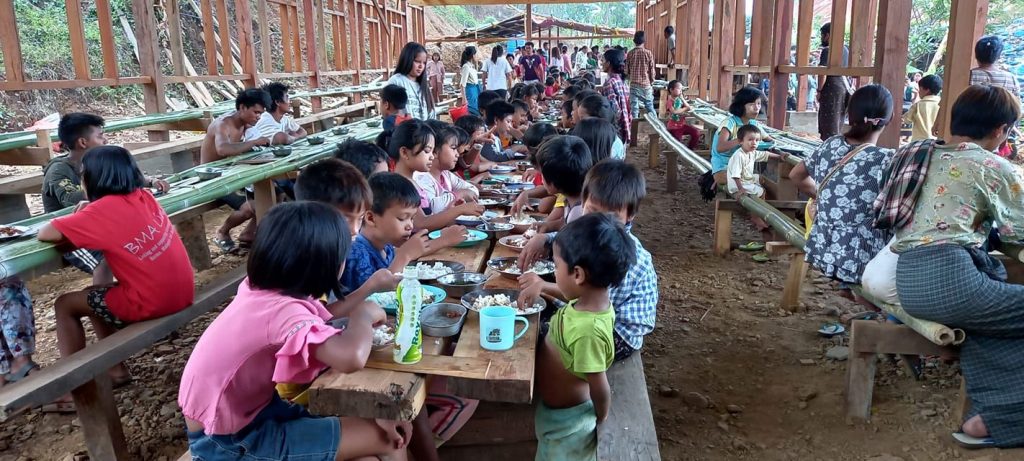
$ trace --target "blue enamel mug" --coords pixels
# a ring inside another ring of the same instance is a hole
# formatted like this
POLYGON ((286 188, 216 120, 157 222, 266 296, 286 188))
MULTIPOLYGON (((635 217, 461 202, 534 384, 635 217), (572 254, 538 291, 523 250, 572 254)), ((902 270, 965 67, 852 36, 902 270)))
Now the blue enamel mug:
POLYGON ((483 349, 494 351, 503 351, 511 349, 515 341, 522 337, 529 327, 529 322, 525 317, 517 316, 514 308, 507 306, 489 306, 479 310, 480 344, 483 349), (515 325, 519 321, 525 325, 519 333, 515 333, 515 325))

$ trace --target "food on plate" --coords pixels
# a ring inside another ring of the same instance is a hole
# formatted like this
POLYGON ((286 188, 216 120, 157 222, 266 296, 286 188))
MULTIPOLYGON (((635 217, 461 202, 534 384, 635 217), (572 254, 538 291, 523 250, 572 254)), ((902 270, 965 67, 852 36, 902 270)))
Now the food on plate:
POLYGON ((23 232, 15 227, 7 226, 0 226, 0 237, 9 237, 21 235, 23 232))
POLYGON ((375 328, 373 332, 373 338, 372 343, 374 347, 383 346, 392 343, 394 340, 394 331, 390 326, 385 324, 375 328))
POLYGON ((506 244, 511 247, 519 249, 523 249, 528 243, 529 239, 525 238, 525 236, 520 237, 516 237, 506 240, 506 244))
POLYGON ((514 307, 515 302, 510 299, 510 297, 504 294, 496 294, 494 295, 487 295, 476 298, 473 303, 473 307, 478 310, 490 306, 510 306, 514 307))
POLYGON ((441 262, 436 262, 432 265, 424 263, 418 263, 414 266, 410 266, 410 268, 415 268, 419 275, 419 278, 424 279, 434 279, 452 273, 452 269, 441 262))
POLYGON ((509 223, 516 225, 531 225, 537 223, 537 220, 533 216, 525 214, 516 214, 511 216, 510 215, 509 223))
MULTIPOLYGON (((548 261, 537 261, 528 268, 525 273, 533 272, 539 275, 545 275, 554 272, 554 264, 548 261)), ((515 262, 513 262, 500 270, 510 274, 519 275, 523 273, 515 262)))

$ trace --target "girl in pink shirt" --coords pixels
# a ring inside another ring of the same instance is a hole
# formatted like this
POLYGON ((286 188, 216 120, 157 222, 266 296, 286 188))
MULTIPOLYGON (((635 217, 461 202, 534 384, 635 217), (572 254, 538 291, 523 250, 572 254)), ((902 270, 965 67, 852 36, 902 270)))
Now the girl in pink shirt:
POLYGON ((374 324, 385 321, 385 314, 377 305, 368 302, 351 312, 346 326, 340 329, 326 323, 333 315, 317 300, 331 290, 339 290, 338 282, 350 244, 349 228, 342 215, 328 205, 312 202, 290 202, 275 206, 261 223, 247 263, 248 277, 241 282, 236 297, 205 331, 195 347, 184 370, 179 391, 179 405, 186 420, 191 456, 205 460, 343 460, 374 456, 403 460, 412 432, 411 423, 346 417, 313 417, 302 407, 284 402, 275 391, 275 383, 310 382, 328 366, 347 374, 364 368, 371 349, 374 324))

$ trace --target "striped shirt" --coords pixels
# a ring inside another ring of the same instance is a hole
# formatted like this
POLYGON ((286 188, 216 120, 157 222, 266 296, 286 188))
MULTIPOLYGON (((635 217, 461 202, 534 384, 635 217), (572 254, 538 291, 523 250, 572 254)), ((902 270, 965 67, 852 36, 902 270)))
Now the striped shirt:
POLYGON ((609 74, 609 77, 601 89, 602 93, 609 101, 614 111, 618 114, 617 121, 620 138, 625 142, 630 142, 631 121, 631 114, 629 104, 629 93, 620 75, 616 74, 609 74))
POLYGON ((970 85, 983 84, 1004 88, 1009 91, 1019 98, 1020 96, 1020 89, 1015 76, 1011 73, 1002 69, 986 69, 976 68, 971 70, 970 85))

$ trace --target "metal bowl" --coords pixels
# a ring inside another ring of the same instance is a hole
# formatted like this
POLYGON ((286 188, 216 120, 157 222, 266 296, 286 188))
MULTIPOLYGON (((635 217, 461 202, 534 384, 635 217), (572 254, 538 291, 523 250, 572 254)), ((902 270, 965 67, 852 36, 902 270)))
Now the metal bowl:
POLYGON ((223 170, 219 168, 211 167, 199 167, 194 170, 197 176, 201 181, 205 181, 217 178, 223 175, 223 170))
POLYGON ((460 297, 470 292, 482 289, 488 278, 485 274, 471 272, 457 272, 437 278, 436 283, 448 293, 451 297, 460 297))
POLYGON ((346 127, 336 127, 332 129, 332 133, 335 135, 344 135, 349 133, 349 129, 346 127))
POLYGON ((532 164, 528 161, 517 161, 515 164, 519 171, 525 172, 527 169, 532 168, 532 164))
POLYGON ((461 215, 454 220, 456 224, 468 227, 475 227, 485 222, 485 220, 492 220, 499 217, 496 211, 486 210, 481 216, 465 215, 461 215))
POLYGON ((477 226, 475 229, 482 232, 486 233, 492 240, 496 240, 508 235, 511 233, 515 226, 507 223, 493 222, 489 222, 477 226))
POLYGON ((284 157, 288 156, 292 154, 292 147, 283 146, 279 147, 273 149, 272 152, 275 157, 284 157))
POLYGON ((543 223, 543 218, 539 219, 534 215, 528 215, 527 216, 533 219, 533 222, 524 224, 515 223, 511 222, 513 216, 507 215, 499 217, 492 220, 491 222, 512 224, 514 226, 511 231, 512 234, 523 234, 532 227, 543 223))
MULTIPOLYGON (((470 310, 479 312, 480 308, 474 306, 478 298, 485 296, 504 295, 509 297, 509 304, 515 304, 520 294, 520 290, 510 289, 483 289, 468 293, 460 298, 461 304, 470 310)), ((527 315, 542 311, 547 306, 547 302, 542 298, 537 298, 532 306, 526 309, 521 310, 516 306, 510 306, 517 309, 518 315, 527 315)))
POLYGON ((381 120, 377 119, 375 120, 368 120, 365 122, 366 126, 374 128, 381 126, 382 122, 381 120))
MULTIPOLYGON (((462 264, 457 262, 445 260, 418 260, 410 263, 408 266, 415 267, 420 264, 424 264, 431 267, 438 263, 447 268, 453 273, 461 272, 465 271, 465 266, 462 264)), ((440 276, 429 277, 421 275, 418 280, 422 282, 432 282, 437 280, 440 276)))
POLYGON ((423 335, 435 337, 448 337, 453 336, 458 333, 464 322, 467 312, 467 308, 463 305, 448 303, 438 303, 429 305, 422 308, 420 315, 420 323, 423 335))
POLYGON ((500 245, 511 249, 517 253, 522 251, 526 243, 530 240, 521 235, 509 235, 499 239, 498 242, 500 245), (523 246, 518 246, 517 243, 521 243, 523 246))
MULTIPOLYGON (((518 265, 518 257, 501 257, 492 259, 487 262, 488 267, 496 271, 503 277, 510 279, 516 280, 523 274, 519 272, 518 265)), ((534 265, 543 265, 546 270, 537 272, 541 277, 554 274, 554 263, 546 260, 542 260, 534 263, 534 265)))
POLYGON ((310 136, 306 138, 309 145, 319 145, 324 143, 325 139, 321 136, 310 136))
POLYGON ((496 174, 498 175, 511 173, 516 171, 517 167, 513 165, 496 165, 491 167, 489 171, 492 174, 496 174))
POLYGON ((500 198, 490 197, 492 198, 483 198, 479 199, 477 203, 484 206, 488 208, 492 208, 501 207, 506 205, 510 202, 507 199, 498 197, 500 198))

